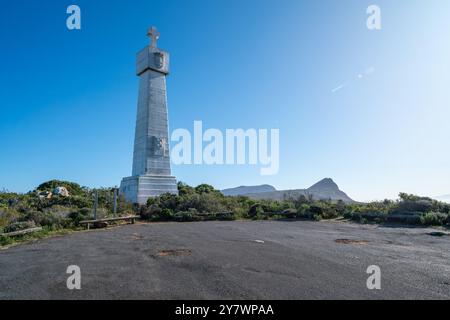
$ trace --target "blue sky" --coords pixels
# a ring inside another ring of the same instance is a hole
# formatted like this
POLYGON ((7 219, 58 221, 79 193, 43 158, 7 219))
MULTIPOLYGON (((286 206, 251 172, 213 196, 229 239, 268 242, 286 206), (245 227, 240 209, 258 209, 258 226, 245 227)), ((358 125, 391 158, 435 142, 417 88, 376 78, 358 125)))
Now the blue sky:
POLYGON ((158 45, 171 53, 171 73, 168 79, 170 129, 182 128, 193 129, 193 120, 202 120, 204 128, 280 128, 280 172, 273 176, 261 176, 257 166, 172 166, 178 179, 193 185, 205 182, 220 188, 268 183, 282 189, 307 187, 325 177, 331 177, 355 200, 395 198, 399 191, 433 196, 450 193, 450 89, 450 2, 443 0, 386 1, 382 0, 319 0, 303 1, 273 0, 105 1, 27 1, 2 2, 0 14, 0 142, 0 188, 24 193, 49 179, 67 179, 90 187, 119 185, 121 178, 131 174, 131 170, 138 83, 135 73, 135 53, 147 45, 146 30, 149 25, 156 25, 162 34, 158 45), (66 8, 71 4, 79 5, 82 12, 82 31, 69 31, 66 27, 66 8), (381 6, 382 31, 369 31, 366 27, 366 9, 371 3, 381 6))

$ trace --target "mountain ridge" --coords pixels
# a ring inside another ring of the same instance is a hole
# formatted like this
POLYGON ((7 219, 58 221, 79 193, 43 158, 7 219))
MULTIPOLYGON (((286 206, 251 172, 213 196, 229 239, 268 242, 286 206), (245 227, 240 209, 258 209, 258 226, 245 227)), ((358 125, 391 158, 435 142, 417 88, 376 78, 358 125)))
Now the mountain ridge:
POLYGON ((278 190, 274 187, 270 185, 266 184, 262 185, 250 186, 241 186, 233 188, 226 189, 221 192, 225 191, 227 196, 232 196, 245 194, 254 193, 273 192, 278 190))
POLYGON ((246 196, 255 199, 282 200, 287 197, 291 197, 295 198, 302 195, 306 196, 310 196, 314 199, 319 200, 331 200, 336 201, 341 200, 348 203, 356 202, 348 196, 345 192, 341 191, 336 183, 330 178, 325 178, 306 189, 278 190, 274 187, 270 185, 248 186, 242 186, 235 188, 226 189, 222 190, 222 193, 227 196, 246 196), (266 190, 274 188, 272 190, 266 191, 266 190))

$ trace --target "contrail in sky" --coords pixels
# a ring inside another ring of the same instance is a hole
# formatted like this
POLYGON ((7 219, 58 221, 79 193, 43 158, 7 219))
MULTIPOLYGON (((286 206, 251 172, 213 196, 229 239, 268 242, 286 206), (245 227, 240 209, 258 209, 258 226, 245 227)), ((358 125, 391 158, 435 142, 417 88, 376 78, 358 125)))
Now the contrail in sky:
POLYGON ((346 86, 347 86, 347 83, 344 83, 340 85, 332 90, 332 93, 334 93, 340 90, 346 86))
MULTIPOLYGON (((372 75, 375 71, 375 67, 372 66, 365 69, 364 73, 361 73, 356 76, 357 80, 362 80, 360 79, 366 78, 372 75)), ((348 85, 348 82, 346 82, 342 84, 333 89, 331 92, 334 93, 342 89, 348 85)))

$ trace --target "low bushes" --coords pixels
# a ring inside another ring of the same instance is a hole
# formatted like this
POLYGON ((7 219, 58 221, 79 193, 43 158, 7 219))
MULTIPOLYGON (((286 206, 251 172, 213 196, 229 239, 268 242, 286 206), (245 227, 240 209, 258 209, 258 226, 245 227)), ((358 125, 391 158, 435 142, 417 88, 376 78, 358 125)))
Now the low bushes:
POLYGON ((449 216, 447 214, 438 212, 429 212, 424 215, 420 217, 420 220, 423 225, 432 226, 440 226, 447 223, 448 221, 449 216))
POLYGON ((7 226, 3 228, 3 232, 6 233, 14 232, 37 227, 36 226, 36 224, 32 221, 22 221, 20 222, 16 222, 12 223, 7 226))
POLYGON ((192 221, 244 219, 261 220, 288 218, 305 219, 319 221, 340 218, 344 218, 361 223, 398 223, 414 225, 446 225, 449 221, 450 206, 432 199, 405 194, 400 194, 400 199, 396 201, 387 200, 369 203, 345 203, 341 201, 314 200, 310 197, 301 196, 297 199, 286 199, 282 201, 260 200, 254 200, 244 197, 226 197, 209 185, 201 185, 195 188, 179 183, 179 195, 166 194, 156 198, 149 199, 148 204, 140 208, 141 217, 153 221, 192 221), (231 212, 223 216, 217 215, 218 212, 231 212), (439 211, 427 211, 436 207, 439 211))
POLYGON ((141 210, 141 218, 145 220, 154 221, 169 221, 186 222, 201 221, 224 220, 235 220, 233 213, 200 213, 195 209, 191 209, 187 211, 180 211, 175 213, 171 210, 166 208, 162 209, 158 206, 152 205, 151 207, 143 210, 141 210))
MULTIPOLYGON (((321 220, 343 218, 361 223, 398 223, 437 226, 450 225, 450 205, 429 198, 401 193, 396 201, 387 200, 368 203, 345 203, 341 201, 314 200, 310 195, 301 195, 297 198, 286 198, 280 201, 268 200, 255 200, 244 196, 228 197, 209 185, 203 184, 194 188, 180 182, 178 186, 179 195, 165 194, 148 200, 145 206, 134 206, 119 196, 117 209, 118 215, 133 214, 140 214, 142 219, 150 221, 178 221, 182 222, 195 221, 247 219, 259 220, 276 219, 296 219, 321 220)), ((40 189, 24 194, 0 192, 0 230, 17 230, 28 225, 40 226, 49 231, 78 227, 81 220, 92 220, 93 195, 98 193, 98 203, 97 218, 104 218, 111 215, 113 204, 112 188, 93 190, 69 183, 58 181, 51 181, 41 185, 40 189), (48 199, 38 195, 40 190, 49 191, 60 185, 68 187, 70 197, 54 196, 48 199)))
POLYGON ((92 219, 92 209, 87 208, 84 208, 73 211, 68 215, 68 218, 72 220, 72 222, 75 226, 79 226, 79 224, 81 221, 88 220, 92 219))
POLYGON ((195 221, 196 213, 193 213, 189 211, 181 211, 183 212, 179 212, 174 215, 173 220, 179 222, 188 222, 195 221))
POLYGON ((70 227, 72 221, 70 219, 57 214, 58 213, 46 211, 48 212, 34 211, 35 210, 27 212, 22 219, 35 222, 36 226, 47 227, 51 230, 55 230, 70 227))
POLYGON ((17 211, 13 209, 2 207, 4 208, 0 208, 0 228, 3 228, 10 224, 15 222, 19 220, 21 215, 20 212, 17 211))
POLYGON ((388 214, 383 212, 356 212, 350 213, 350 212, 343 216, 354 221, 363 223, 372 222, 377 223, 381 223, 387 221, 388 214))
POLYGON ((413 225, 420 225, 421 223, 421 217, 422 217, 424 213, 420 212, 416 212, 412 211, 413 212, 393 210, 387 217, 386 221, 390 223, 397 223, 413 225))
POLYGON ((62 212, 58 210, 48 211, 44 211, 30 210, 23 214, 10 216, 2 220, 4 224, 0 228, 2 228, 4 232, 11 232, 36 227, 43 227, 49 231, 70 228, 78 226, 80 221, 92 218, 91 213, 93 209, 85 208, 81 209, 71 208, 64 208, 66 209, 62 212))

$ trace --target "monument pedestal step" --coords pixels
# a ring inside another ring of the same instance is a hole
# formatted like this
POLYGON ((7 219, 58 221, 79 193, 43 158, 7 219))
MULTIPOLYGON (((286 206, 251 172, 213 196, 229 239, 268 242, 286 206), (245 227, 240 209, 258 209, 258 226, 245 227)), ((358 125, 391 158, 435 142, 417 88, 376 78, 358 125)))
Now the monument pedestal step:
POLYGON ((178 194, 178 190, 176 178, 172 176, 148 175, 137 176, 127 177, 122 180, 120 188, 120 194, 123 194, 126 200, 135 203, 141 204, 146 204, 148 198, 159 196, 165 193, 178 194))

